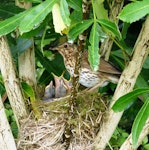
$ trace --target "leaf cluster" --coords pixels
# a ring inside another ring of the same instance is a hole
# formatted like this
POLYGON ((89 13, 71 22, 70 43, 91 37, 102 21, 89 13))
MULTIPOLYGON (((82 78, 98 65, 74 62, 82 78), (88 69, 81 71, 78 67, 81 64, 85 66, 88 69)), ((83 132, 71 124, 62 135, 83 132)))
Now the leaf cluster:
MULTIPOLYGON (((33 3, 33 7, 27 10, 22 9, 16 6, 11 2, 2 2, 0 6, 0 36, 7 35, 12 52, 15 55, 19 55, 32 45, 34 44, 36 51, 35 52, 37 60, 36 59, 37 69, 37 78, 39 83, 46 85, 52 78, 51 72, 59 76, 65 70, 64 65, 62 62, 62 57, 58 54, 54 54, 50 52, 46 52, 45 50, 49 50, 50 48, 49 44, 57 39, 61 38, 60 34, 55 32, 55 27, 53 23, 54 18, 52 14, 53 6, 58 3, 60 14, 65 26, 61 33, 66 35, 69 41, 73 41, 77 40, 79 35, 84 31, 87 31, 88 40, 86 41, 89 52, 89 61, 92 68, 95 72, 98 68, 100 55, 99 54, 99 43, 102 43, 108 36, 116 43, 113 47, 114 51, 111 52, 112 59, 117 61, 120 67, 123 69, 124 65, 123 61, 124 57, 121 50, 125 50, 130 56, 132 51, 132 46, 128 45, 127 40, 131 41, 130 36, 134 36, 129 29, 132 25, 131 23, 133 23, 139 20, 143 21, 145 17, 149 12, 149 7, 148 0, 145 0, 132 2, 124 7, 122 11, 118 16, 121 21, 118 25, 108 19, 108 10, 104 8, 107 4, 103 1, 97 0, 98 1, 91 0, 91 8, 89 11, 89 17, 86 19, 83 18, 82 1, 80 0, 48 0, 44 1, 36 0, 27 0, 33 3), (21 35, 18 37, 16 37, 15 31, 17 30, 21 35), (31 38, 35 37, 34 38, 34 43, 31 38)), ((146 80, 148 80, 149 58, 148 58, 143 67, 143 70, 138 79, 136 83, 136 87, 147 87, 143 89, 137 89, 125 96, 121 98, 117 102, 113 107, 114 110, 120 111, 124 109, 130 105, 138 95, 148 92, 148 86, 146 80)), ((133 137, 133 142, 134 146, 136 146, 139 135, 149 115, 148 109, 148 98, 143 94, 144 102, 143 106, 140 110, 136 118, 132 129, 133 137)), ((3 85, 0 79, 0 94, 4 94, 4 89, 3 85)), ((65 73, 65 77, 69 79, 68 73, 65 73)), ((34 99, 33 93, 30 93, 34 99)), ((25 87, 30 88, 26 85, 25 87)), ((125 59, 128 60, 128 57, 125 59)), ((60 26, 62 25, 58 24, 60 26)))

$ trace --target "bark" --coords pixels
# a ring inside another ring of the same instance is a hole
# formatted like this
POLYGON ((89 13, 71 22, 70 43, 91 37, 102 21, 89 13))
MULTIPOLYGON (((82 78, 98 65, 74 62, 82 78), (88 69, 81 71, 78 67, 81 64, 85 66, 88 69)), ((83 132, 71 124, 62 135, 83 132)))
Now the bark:
POLYGON ((7 41, 5 37, 0 37, 0 68, 6 90, 9 100, 15 116, 18 126, 19 128, 19 122, 24 118, 26 118, 28 113, 27 112, 25 105, 24 98, 21 88, 20 84, 16 71, 11 54, 9 47, 7 43, 7 41))
POLYGON ((35 89, 36 89, 36 79, 35 74, 36 76, 35 69, 35 58, 34 49, 32 48, 27 49, 24 53, 22 53, 19 57, 19 77, 20 77, 22 81, 26 81, 29 84, 35 89))
MULTIPOLYGON (((19 76, 21 80, 26 82, 27 83, 32 86, 35 94, 36 100, 39 100, 39 97, 37 91, 37 86, 36 75, 35 60, 35 56, 34 45, 31 46, 31 47, 26 50, 20 55, 18 59, 19 61, 19 76)), ((36 118, 40 118, 41 117, 41 113, 37 107, 38 107, 35 102, 31 101, 32 108, 35 116, 36 118)), ((33 3, 27 2, 20 2, 17 0, 16 1, 15 0, 16 4, 16 5, 22 8, 28 9, 31 8, 32 4, 33 3)), ((34 43, 33 37, 32 39, 33 43, 34 43)), ((18 33, 19 35, 19 32, 18 33)))
POLYGON ((11 129, 8 122, 5 112, 1 97, 0 95, 0 145, 1 149, 6 150, 16 150, 16 146, 15 141, 12 134, 11 129))
POLYGON ((101 127, 97 136, 95 139, 95 149, 101 150, 105 149, 106 145, 110 139, 120 120, 123 113, 123 111, 121 112, 115 113, 111 108, 111 106, 115 103, 117 99, 133 90, 136 80, 142 68, 142 66, 145 60, 149 53, 149 18, 148 16, 144 24, 134 47, 134 52, 132 60, 130 61, 128 65, 124 70, 121 76, 114 95, 113 97, 113 101, 109 109, 106 119, 101 126, 101 127))
MULTIPOLYGON (((149 134, 149 119, 148 119, 144 127, 143 128, 143 129, 140 135, 138 140, 138 144, 136 148, 136 150, 146 136, 149 134)), ((130 134, 126 141, 125 141, 119 150, 134 150, 133 146, 132 145, 132 134, 130 134)))
MULTIPOLYGON (((36 89, 36 78, 35 63, 35 58, 34 47, 33 45, 29 48, 19 56, 19 76, 22 80, 27 82, 29 84, 35 89, 36 89)), ((28 9, 31 8, 32 4, 29 2, 20 2, 17 0, 15 2, 17 6, 21 7, 22 8, 28 9)), ((19 36, 19 31, 18 34, 19 36)))

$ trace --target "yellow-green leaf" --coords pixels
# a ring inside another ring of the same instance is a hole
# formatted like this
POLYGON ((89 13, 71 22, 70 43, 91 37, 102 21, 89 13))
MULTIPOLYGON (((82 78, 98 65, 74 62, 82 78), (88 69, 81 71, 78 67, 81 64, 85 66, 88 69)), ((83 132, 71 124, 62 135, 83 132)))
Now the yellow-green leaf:
POLYGON ((20 33, 22 34, 26 32, 28 32, 33 29, 38 27, 40 24, 45 18, 48 14, 50 12, 51 12, 53 6, 56 1, 57 0, 47 0, 38 5, 30 9, 28 14, 24 17, 20 24, 19 29, 20 29, 20 33))
POLYGON ((53 21, 55 32, 62 34, 62 31, 68 27, 66 26, 63 19, 62 18, 60 11, 60 7, 58 3, 55 3, 52 10, 53 20, 53 21))
POLYGON ((35 101, 35 94, 33 89, 30 85, 25 82, 22 82, 21 84, 26 97, 30 99, 32 103, 33 102, 35 101))

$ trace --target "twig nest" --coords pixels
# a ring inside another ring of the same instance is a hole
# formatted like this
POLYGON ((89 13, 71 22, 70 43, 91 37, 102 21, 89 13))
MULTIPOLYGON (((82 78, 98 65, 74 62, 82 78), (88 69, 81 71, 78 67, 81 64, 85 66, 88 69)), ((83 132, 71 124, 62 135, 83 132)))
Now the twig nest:
MULTIPOLYGON (((19 150, 38 150, 36 149, 45 150, 65 150, 65 143, 63 143, 63 135, 65 131, 65 124, 68 117, 67 113, 69 96, 66 97, 55 100, 57 101, 49 102, 50 103, 41 102, 39 105, 43 112, 43 118, 37 121, 38 120, 33 119, 32 115, 27 119, 23 120, 23 121, 19 138, 17 141, 17 145, 19 150)), ((91 93, 85 92, 87 93, 82 93, 78 94, 77 100, 76 102, 77 112, 75 118, 67 121, 69 122, 66 123, 72 123, 74 128, 73 128, 72 132, 73 136, 70 143, 69 148, 69 150, 91 150, 93 147, 94 139, 98 130, 99 130, 100 123, 106 110, 107 100, 105 100, 105 95, 104 97, 97 93, 91 93)))

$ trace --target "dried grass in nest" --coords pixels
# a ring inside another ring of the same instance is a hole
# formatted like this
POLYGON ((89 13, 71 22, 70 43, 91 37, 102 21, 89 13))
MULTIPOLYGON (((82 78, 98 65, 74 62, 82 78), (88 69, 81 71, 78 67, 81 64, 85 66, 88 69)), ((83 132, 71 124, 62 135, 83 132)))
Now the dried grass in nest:
MULTIPOLYGON (((63 150, 65 149, 65 145, 63 142, 63 134, 65 131, 65 122, 68 114, 67 113, 66 107, 68 104, 67 99, 64 100, 55 102, 47 104, 43 104, 42 106, 44 117, 41 119, 37 121, 36 120, 32 118, 32 115, 27 119, 23 121, 21 129, 21 132, 18 139, 17 144, 19 150, 63 150)), ((70 143, 69 150, 90 150, 94 147, 93 146, 94 139, 99 128, 101 119, 103 115, 106 110, 106 106, 102 99, 102 97, 97 94, 94 95, 92 94, 89 95, 87 94, 82 96, 82 95, 78 97, 77 104, 77 110, 76 119, 67 121, 72 124, 73 124, 74 128, 72 131, 73 137, 70 143)))

